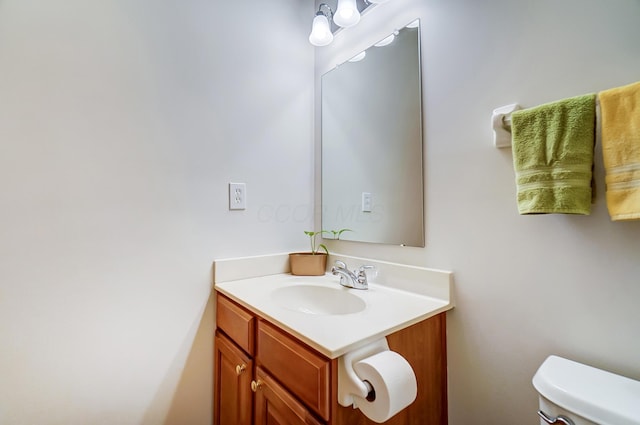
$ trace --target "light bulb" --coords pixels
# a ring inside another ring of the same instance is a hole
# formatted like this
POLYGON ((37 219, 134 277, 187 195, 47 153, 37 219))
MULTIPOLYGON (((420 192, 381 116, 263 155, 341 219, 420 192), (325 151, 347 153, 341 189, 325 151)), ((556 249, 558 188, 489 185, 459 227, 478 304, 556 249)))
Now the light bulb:
POLYGON ((356 0, 338 0, 337 10, 334 15, 333 19, 336 25, 345 28, 350 27, 358 23, 360 19, 360 14, 357 8, 356 0))
POLYGON ((318 13, 314 18, 312 26, 312 30, 309 36, 310 43, 316 46, 325 46, 329 44, 333 41, 333 36, 328 19, 323 13, 318 13))

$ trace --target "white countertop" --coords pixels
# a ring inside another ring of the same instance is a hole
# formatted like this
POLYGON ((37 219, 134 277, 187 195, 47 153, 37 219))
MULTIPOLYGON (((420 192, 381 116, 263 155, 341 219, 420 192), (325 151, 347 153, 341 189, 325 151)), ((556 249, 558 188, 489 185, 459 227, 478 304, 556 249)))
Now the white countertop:
POLYGON ((341 286, 338 277, 330 274, 323 276, 294 276, 287 273, 220 282, 215 284, 215 289, 255 313, 279 326, 329 358, 336 358, 352 350, 452 308, 453 304, 448 297, 431 296, 424 294, 371 282, 367 290, 348 289, 341 286), (284 307, 272 299, 271 295, 274 290, 283 287, 302 284, 343 289, 362 299, 366 304, 365 309, 357 313, 337 315, 321 315, 309 314, 284 307))

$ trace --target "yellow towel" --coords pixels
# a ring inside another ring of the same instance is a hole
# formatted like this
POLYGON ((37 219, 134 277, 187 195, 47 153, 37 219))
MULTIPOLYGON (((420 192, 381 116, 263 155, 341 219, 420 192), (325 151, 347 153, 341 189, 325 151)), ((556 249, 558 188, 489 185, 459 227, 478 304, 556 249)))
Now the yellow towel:
POLYGON ((606 193, 607 204, 610 216, 613 221, 640 219, 640 82, 604 91, 599 93, 602 129, 602 144, 605 169, 606 193))

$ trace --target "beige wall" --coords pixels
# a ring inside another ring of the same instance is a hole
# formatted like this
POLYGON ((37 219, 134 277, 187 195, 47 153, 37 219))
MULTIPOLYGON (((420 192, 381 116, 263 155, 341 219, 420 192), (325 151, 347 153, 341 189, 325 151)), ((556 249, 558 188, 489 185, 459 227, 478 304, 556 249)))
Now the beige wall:
POLYGON ((210 424, 211 418, 213 313, 209 303, 212 259, 306 248, 303 230, 310 227, 312 196, 312 105, 313 51, 307 40, 312 6, 277 0, 266 6, 260 1, 143 0, 0 0, 0 423, 9 425, 46 424, 210 424), (243 212, 227 211, 227 182, 247 182, 249 208, 243 212), (276 217, 273 206, 281 206, 276 217))
POLYGON ((393 0, 364 16, 359 25, 338 35, 331 46, 316 49, 316 76, 417 16, 422 19, 426 179, 426 249, 334 242, 330 246, 338 252, 453 270, 457 308, 448 315, 449 403, 451 425, 498 424, 537 425, 537 397, 530 378, 548 354, 558 354, 640 380, 640 310, 637 305, 640 298, 640 223, 612 223, 607 213, 600 145, 596 149, 597 201, 590 216, 521 216, 517 214, 511 150, 493 149, 490 119, 493 108, 516 102, 525 107, 631 83, 640 79, 640 2, 633 0, 551 0, 533 1, 489 0, 393 0))
MULTIPOLYGON (((208 424, 211 417, 211 344, 210 269, 211 259, 306 249, 302 229, 310 228, 313 193, 312 49, 307 42, 312 6, 281 0, 265 5, 255 1, 0 0, 0 377, 0 424, 208 424), (227 181, 246 181, 249 207, 245 212, 227 212, 227 181)), ((427 248, 417 249, 335 242, 339 252, 454 270, 458 308, 448 316, 451 425, 488 423, 535 425, 536 396, 530 384, 531 375, 548 354, 555 353, 640 379, 638 322, 640 223, 610 223, 604 202, 602 162, 595 164, 600 189, 591 217, 548 216, 521 217, 516 214, 510 152, 493 149, 489 125, 491 109, 516 101, 527 106, 637 81, 640 67, 640 3, 634 0, 488 1, 394 0, 369 13, 356 28, 337 36, 333 47, 317 49, 317 74, 331 61, 341 61, 395 27, 421 16, 425 104, 427 248)))

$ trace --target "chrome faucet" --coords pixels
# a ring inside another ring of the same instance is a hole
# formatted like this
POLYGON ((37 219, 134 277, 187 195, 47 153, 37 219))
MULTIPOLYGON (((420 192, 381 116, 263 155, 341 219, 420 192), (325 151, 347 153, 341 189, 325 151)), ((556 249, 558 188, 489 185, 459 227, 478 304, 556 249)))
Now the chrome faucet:
POLYGON ((331 270, 332 274, 340 277, 340 284, 346 287, 356 289, 368 289, 368 284, 366 270, 374 269, 374 266, 368 265, 363 265, 355 272, 350 271, 344 262, 337 260, 331 270))

